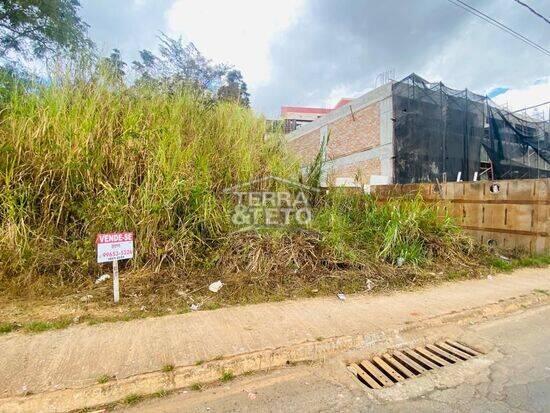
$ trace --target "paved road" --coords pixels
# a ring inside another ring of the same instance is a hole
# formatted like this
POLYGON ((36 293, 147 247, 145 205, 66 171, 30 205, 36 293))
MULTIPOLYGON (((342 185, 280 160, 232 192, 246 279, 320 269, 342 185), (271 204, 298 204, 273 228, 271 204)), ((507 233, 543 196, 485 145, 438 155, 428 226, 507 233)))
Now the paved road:
POLYGON ((189 391, 142 403, 127 410, 134 412, 276 412, 400 412, 408 411, 429 412, 550 412, 550 306, 526 311, 519 315, 469 328, 468 332, 493 343, 498 357, 477 374, 467 377, 462 383, 450 388, 438 387, 412 399, 382 403, 373 401, 360 387, 335 379, 322 365, 291 367, 270 373, 237 379, 228 385, 209 388, 199 392, 189 391))

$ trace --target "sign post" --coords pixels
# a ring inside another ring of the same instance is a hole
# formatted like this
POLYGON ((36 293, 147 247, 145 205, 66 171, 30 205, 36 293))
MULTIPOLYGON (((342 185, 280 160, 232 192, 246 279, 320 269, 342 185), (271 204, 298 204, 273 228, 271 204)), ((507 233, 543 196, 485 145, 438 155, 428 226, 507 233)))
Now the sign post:
POLYGON ((113 294, 115 303, 119 302, 120 289, 119 284, 119 276, 118 261, 122 259, 129 259, 133 258, 134 249, 133 238, 133 233, 129 232, 118 233, 98 234, 96 239, 97 251, 97 262, 99 263, 112 262, 113 270, 113 294))
POLYGON ((118 260, 114 260, 112 263, 113 267, 113 288, 114 302, 117 303, 119 302, 119 277, 118 264, 118 260))

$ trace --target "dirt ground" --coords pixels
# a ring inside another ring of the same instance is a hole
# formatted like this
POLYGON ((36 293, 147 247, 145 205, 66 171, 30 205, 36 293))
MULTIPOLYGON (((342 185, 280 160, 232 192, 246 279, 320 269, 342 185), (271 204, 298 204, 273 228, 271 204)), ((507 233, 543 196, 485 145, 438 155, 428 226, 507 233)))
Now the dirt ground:
MULTIPOLYGON (((113 303, 111 278, 97 284, 91 280, 83 285, 58 287, 53 289, 43 286, 34 294, 21 296, 13 286, 0 293, 0 334, 16 330, 36 332, 67 327, 74 324, 85 323, 90 324, 119 321, 204 310, 210 310, 222 307, 309 297, 329 296, 341 293, 348 294, 362 292, 377 294, 393 291, 411 290, 428 285, 435 285, 445 281, 481 278, 504 269, 490 266, 475 266, 463 264, 451 269, 442 262, 426 268, 404 266, 400 267, 378 264, 356 270, 334 270, 294 273, 268 277, 245 273, 217 274, 213 272, 208 274, 184 274, 176 272, 153 273, 145 271, 121 274, 121 301, 117 304, 113 303), (208 286, 219 279, 224 285, 217 293, 209 291, 208 286)), ((539 261, 527 261, 518 266, 540 265, 539 261)))

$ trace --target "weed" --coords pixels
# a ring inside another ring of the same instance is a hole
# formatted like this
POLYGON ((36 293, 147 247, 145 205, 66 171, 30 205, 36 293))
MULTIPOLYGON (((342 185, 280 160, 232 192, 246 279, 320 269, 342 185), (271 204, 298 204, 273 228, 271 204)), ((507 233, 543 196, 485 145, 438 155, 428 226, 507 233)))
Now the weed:
POLYGON ((191 385, 190 389, 194 391, 201 391, 203 389, 204 385, 200 383, 195 383, 191 385))
POLYGON ((152 394, 151 397, 156 398, 162 398, 168 396, 169 392, 167 390, 163 389, 160 390, 152 394))
POLYGON ((548 295, 546 296, 550 295, 550 292, 548 290, 542 289, 534 289, 534 292, 546 295, 548 295))
POLYGON ((123 399, 123 403, 129 405, 131 405, 137 403, 143 399, 143 396, 135 393, 133 393, 128 395, 123 399))
POLYGON ((167 364, 162 367, 162 372, 169 373, 167 372, 172 372, 175 368, 176 367, 172 364, 167 364))
POLYGON ((69 320, 59 320, 57 321, 51 321, 47 322, 37 321, 31 322, 25 325, 24 324, 24 329, 29 332, 41 332, 50 330, 61 329, 68 327, 72 322, 69 320))
POLYGON ((235 376, 234 375, 232 371, 226 370, 228 371, 223 371, 223 372, 220 378, 220 381, 225 382, 227 382, 233 380, 235 376))
POLYGON ((0 323, 0 334, 5 334, 10 332, 15 331, 21 327, 17 324, 13 323, 0 323))
POLYGON ((198 360, 195 362, 195 366, 199 366, 203 364, 204 364, 204 360, 198 360))
POLYGON ((99 376, 96 381, 100 384, 104 384, 110 381, 113 377, 105 374, 100 376, 99 376))

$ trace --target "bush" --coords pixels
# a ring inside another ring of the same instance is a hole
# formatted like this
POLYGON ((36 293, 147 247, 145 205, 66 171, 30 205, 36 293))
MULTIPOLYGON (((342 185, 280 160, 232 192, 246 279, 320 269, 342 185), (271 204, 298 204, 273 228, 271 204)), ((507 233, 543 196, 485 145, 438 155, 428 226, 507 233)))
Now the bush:
POLYGON ((36 87, 33 93, 13 95, 1 112, 0 143, 0 270, 7 276, 58 275, 68 280, 96 272, 94 241, 97 233, 132 229, 139 244, 137 256, 131 263, 134 267, 169 265, 185 266, 200 262, 230 225, 227 200, 219 196, 223 188, 262 175, 289 176, 297 171, 297 165, 286 156, 277 137, 266 139, 265 122, 251 111, 230 103, 214 103, 206 93, 184 88, 170 91, 143 87, 130 87, 99 77, 85 80, 65 77, 36 87))

